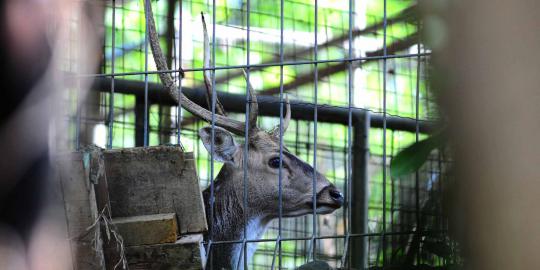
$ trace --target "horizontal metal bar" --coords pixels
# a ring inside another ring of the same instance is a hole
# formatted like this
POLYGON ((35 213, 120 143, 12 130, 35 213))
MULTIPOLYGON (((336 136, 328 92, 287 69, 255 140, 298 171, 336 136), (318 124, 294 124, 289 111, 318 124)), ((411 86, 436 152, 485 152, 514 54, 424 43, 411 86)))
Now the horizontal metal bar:
MULTIPOLYGON (((330 123, 348 124, 348 107, 324 105, 317 105, 318 115, 318 121, 330 123)), ((222 103, 226 111, 236 113, 245 113, 245 95, 241 94, 236 94, 217 91, 217 96, 222 103)), ((161 84, 148 82, 148 99, 150 103, 173 106, 177 105, 161 84)), ((280 102, 278 97, 262 95, 257 97, 259 105, 259 115, 266 116, 279 117, 279 106, 280 102)), ((144 82, 131 80, 115 79, 115 93, 131 94, 138 96, 144 95, 144 82)), ((301 120, 312 121, 315 104, 299 101, 291 100, 292 119, 301 120)), ((387 129, 416 132, 416 119, 386 115, 387 129)), ((370 127, 383 128, 383 114, 365 109, 361 108, 353 108, 353 121, 361 121, 366 113, 370 113, 370 127)), ((207 103, 204 89, 195 89, 183 87, 182 92, 191 100, 201 106, 206 107, 207 103)), ((110 88, 111 78, 94 78, 91 89, 95 91, 107 92, 110 88)), ((433 121, 419 121, 420 132, 425 133, 429 133, 435 129, 437 124, 433 121)))
MULTIPOLYGON (((409 235, 416 234, 416 231, 402 231, 400 232, 386 232, 383 236, 380 232, 372 233, 352 233, 347 235, 352 238, 371 237, 385 237, 395 235, 409 235)), ((342 239, 348 236, 343 234, 341 235, 333 235, 310 237, 302 237, 280 238, 279 240, 280 242, 291 241, 300 241, 328 239, 342 239)), ((270 238, 266 239, 254 239, 236 240, 216 241, 212 241, 212 245, 236 244, 247 243, 275 242, 277 238, 270 238)), ((428 231, 423 231, 417 232, 420 234, 438 234, 449 233, 445 230, 430 230, 428 231)))
MULTIPOLYGON (((275 63, 267 63, 243 65, 237 65, 219 66, 208 68, 186 68, 181 70, 186 73, 189 72, 197 72, 207 70, 222 70, 256 68, 260 68, 280 66, 286 66, 307 65, 331 63, 341 63, 362 61, 390 59, 413 58, 427 56, 431 56, 431 52, 421 53, 397 54, 382 56, 384 55, 376 55, 360 57, 346 58, 332 59, 312 61, 307 60, 303 61, 286 61, 282 63, 279 62, 275 63)), ((178 73, 180 70, 176 69, 168 69, 170 70, 156 71, 158 70, 145 72, 141 71, 137 72, 102 73, 90 74, 73 74, 73 76, 82 78, 101 77, 110 77, 115 76, 115 77, 139 75, 166 73, 178 73)))

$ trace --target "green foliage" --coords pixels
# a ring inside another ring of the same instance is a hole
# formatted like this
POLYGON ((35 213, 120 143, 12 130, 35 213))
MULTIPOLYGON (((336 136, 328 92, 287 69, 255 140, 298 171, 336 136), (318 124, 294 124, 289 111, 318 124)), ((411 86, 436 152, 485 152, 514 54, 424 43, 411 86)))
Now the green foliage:
POLYGON ((392 160, 390 172, 392 177, 400 177, 409 174, 418 170, 426 161, 430 154, 434 149, 439 148, 444 145, 444 140, 442 132, 438 132, 423 140, 414 143, 397 154, 393 160, 392 160))

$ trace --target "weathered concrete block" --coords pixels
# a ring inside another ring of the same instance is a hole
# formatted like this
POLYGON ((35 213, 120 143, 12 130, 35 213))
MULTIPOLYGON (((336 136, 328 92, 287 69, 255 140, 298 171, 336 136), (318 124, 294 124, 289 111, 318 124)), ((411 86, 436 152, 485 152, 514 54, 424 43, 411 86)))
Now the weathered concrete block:
POLYGON ((166 214, 161 214, 138 216, 132 217, 114 218, 112 222, 116 227, 120 235, 122 235, 123 241, 125 246, 144 245, 155 244, 172 243, 176 242, 178 234, 178 228, 176 220, 176 216, 173 212, 166 214))
MULTIPOLYGON (((125 248, 125 254, 129 269, 134 270, 160 269, 167 270, 198 270, 202 269, 205 262, 204 253, 204 248, 202 244, 203 238, 201 234, 193 234, 184 236, 174 243, 164 244, 150 245, 130 246, 125 248)), ((109 265, 107 269, 112 269, 113 265, 109 265)), ((115 260, 111 260, 111 263, 115 263, 115 260)))
POLYGON ((207 226, 202 197, 195 169, 192 153, 186 153, 177 147, 171 146, 156 146, 158 147, 135 148, 112 150, 105 150, 104 155, 109 194, 113 218, 156 214, 163 213, 176 213, 180 234, 202 232, 207 230, 207 226))

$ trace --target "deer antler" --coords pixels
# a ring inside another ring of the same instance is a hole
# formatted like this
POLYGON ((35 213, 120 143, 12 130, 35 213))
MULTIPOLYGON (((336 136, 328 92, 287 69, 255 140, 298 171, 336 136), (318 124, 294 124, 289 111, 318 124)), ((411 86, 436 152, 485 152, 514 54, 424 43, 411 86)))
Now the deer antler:
POLYGON ((258 103, 256 95, 254 90, 249 80, 245 69, 242 69, 248 88, 250 99, 251 105, 250 103, 249 120, 250 129, 252 130, 256 128, 257 127, 258 107, 258 103))
MULTIPOLYGON (((216 125, 224 128, 238 135, 245 135, 244 127, 245 123, 226 117, 226 113, 222 105, 216 97, 216 114, 212 115, 210 111, 189 100, 184 94, 178 92, 171 76, 167 71, 168 69, 164 55, 159 44, 159 38, 157 33, 150 0, 145 0, 145 8, 147 19, 150 45, 159 74, 160 79, 169 93, 170 96, 185 109, 194 115, 206 121, 210 122, 213 116, 216 125)), ((209 42, 206 24, 203 14, 201 12, 204 34, 204 79, 207 92, 207 100, 209 105, 211 104, 209 99, 212 94, 212 83, 210 79, 209 69, 210 65, 210 55, 209 42)), ((243 70, 245 76, 251 104, 249 112, 249 125, 250 131, 254 131, 258 130, 257 124, 258 108, 257 98, 253 88, 247 77, 246 71, 243 70)), ((288 97, 286 97, 286 115, 282 123, 283 134, 287 129, 291 118, 291 111, 288 97)), ((269 132, 278 138, 279 134, 279 125, 269 132)), ((183 77, 183 70, 181 72, 183 77)))
MULTIPOLYGON (((206 98, 207 98, 208 107, 211 108, 211 102, 210 98, 212 97, 212 83, 210 73, 210 50, 208 34, 205 18, 202 11, 201 13, 202 22, 203 26, 204 44, 204 56, 203 67, 205 68, 203 72, 204 76, 204 80, 207 92, 206 98)), ((217 113, 226 116, 226 113, 220 101, 216 97, 215 109, 217 113)))
MULTIPOLYGON (((287 95, 285 96, 286 108, 286 114, 283 120, 282 125, 282 133, 284 134, 288 128, 291 117, 291 108, 289 100, 287 95)), ((270 132, 272 135, 279 138, 280 134, 280 127, 278 124, 277 126, 273 128, 270 132)))
MULTIPOLYGON (((150 44, 156 65, 159 72, 159 76, 162 82, 169 93, 170 96, 185 109, 196 116, 209 122, 212 120, 212 113, 206 109, 188 99, 183 93, 179 93, 175 86, 171 75, 167 72, 168 68, 162 51, 160 47, 151 5, 150 0, 145 0, 145 8, 147 19, 150 44)), ((214 114, 215 124, 239 135, 244 135, 244 123, 218 114, 214 114)))

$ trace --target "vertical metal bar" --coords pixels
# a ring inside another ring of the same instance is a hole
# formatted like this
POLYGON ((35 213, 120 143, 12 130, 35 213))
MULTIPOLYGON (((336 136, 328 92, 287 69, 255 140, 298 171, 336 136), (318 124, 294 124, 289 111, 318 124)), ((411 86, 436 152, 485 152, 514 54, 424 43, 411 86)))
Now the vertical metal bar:
MULTIPOLYGON (((183 79, 181 70, 182 68, 182 43, 183 39, 182 34, 183 27, 182 26, 183 12, 182 14, 183 8, 183 4, 182 0, 179 0, 179 15, 178 36, 179 34, 178 43, 178 70, 179 68, 178 75, 178 85, 179 83, 178 92, 178 97, 182 96, 182 79, 183 79)), ((177 144, 181 146, 181 131, 182 111, 182 107, 181 100, 179 97, 178 101, 176 125, 177 123, 177 144)))
POLYGON ((149 37, 148 24, 148 18, 149 16, 148 12, 150 1, 145 1, 145 5, 148 5, 145 9, 145 38, 144 42, 145 58, 144 68, 145 72, 144 78, 145 82, 144 97, 144 128, 143 126, 144 133, 143 146, 148 146, 148 41, 149 37))
MULTIPOLYGON (((145 42, 144 46, 145 54, 145 96, 136 96, 135 107, 135 146, 146 146, 146 121, 147 117, 146 102, 147 98, 146 97, 148 86, 147 76, 148 76, 147 70, 148 54, 148 13, 147 15, 148 6, 145 6, 145 42)), ((144 5, 148 5, 147 1, 144 1, 144 5)))
POLYGON ((214 214, 215 192, 213 177, 214 173, 214 151, 215 147, 214 143, 215 139, 215 112, 216 100, 215 77, 215 41, 216 43, 215 34, 215 15, 216 11, 215 4, 215 0, 213 0, 212 3, 212 51, 211 66, 212 84, 211 111, 211 134, 210 157, 210 193, 210 221, 208 251, 209 251, 210 269, 211 270, 213 269, 211 248, 213 237, 213 233, 214 229, 213 226, 214 214))
POLYGON ((382 159, 383 179, 382 188, 383 192, 382 227, 382 263, 384 268, 386 261, 386 183, 387 179, 386 158, 386 142, 387 118, 386 89, 387 55, 387 0, 383 0, 383 60, 383 71, 382 69, 383 77, 383 155, 382 159))
MULTIPOLYGON (((283 216, 282 207, 282 185, 283 153, 283 93, 284 73, 283 75, 284 70, 283 66, 284 58, 284 50, 283 52, 284 44, 284 1, 280 0, 280 44, 279 48, 280 60, 280 92, 279 96, 280 104, 280 115, 279 134, 280 132, 279 141, 279 162, 278 185, 278 205, 279 209, 278 218, 278 236, 276 240, 276 245, 278 252, 279 256, 278 268, 281 269, 282 265, 282 249, 281 245, 282 229, 282 220, 283 216)), ((274 269, 275 263, 275 253, 272 262, 272 269, 274 269)))
MULTIPOLYGON (((317 124, 318 112, 317 108, 318 100, 318 39, 318 2, 319 1, 315 0, 314 11, 314 113, 313 117, 314 121, 314 137, 313 167, 315 172, 317 171, 317 124)), ((317 216, 316 207, 317 209, 316 196, 317 192, 316 187, 317 174, 316 173, 313 174, 312 187, 313 215, 312 224, 312 252, 311 256, 313 260, 316 260, 316 242, 315 238, 317 235, 317 216)))
MULTIPOLYGON (((445 167, 444 165, 443 167, 444 158, 443 149, 442 146, 439 150, 438 148, 438 153, 437 157, 438 159, 437 164, 439 176, 438 187, 438 193, 440 197, 439 200, 439 206, 443 202, 447 199, 443 196, 445 195, 444 191, 443 181, 445 181, 445 175, 443 171, 445 167)), ((437 226, 440 231, 446 231, 449 229, 444 225, 446 225, 446 221, 447 221, 442 214, 443 213, 440 213, 439 218, 440 222, 440 226, 437 226)))
MULTIPOLYGON (((167 51, 166 52, 166 62, 168 69, 175 70, 177 65, 175 59, 177 59, 176 39, 175 26, 175 9, 177 0, 167 0, 166 21, 166 31, 165 35, 167 51)), ((172 106, 162 104, 158 104, 158 143, 160 144, 171 143, 171 134, 168 132, 172 131, 171 127, 173 124, 173 120, 171 119, 171 115, 173 110, 172 106)), ((172 72, 171 76, 174 80, 174 75, 172 72)))
MULTIPOLYGON (((166 21, 165 41, 166 51, 165 58, 166 56, 166 66, 173 71, 176 66, 175 60, 176 54, 174 20, 176 0, 167 0, 166 21)), ((158 144, 170 143, 170 138, 169 129, 172 124, 170 117, 172 110, 171 106, 166 105, 162 104, 158 104, 158 126, 157 130, 158 140, 158 144)), ((174 80, 174 74, 171 73, 171 76, 174 80)))
MULTIPOLYGON (((298 255, 299 251, 299 248, 298 241, 295 241, 294 250, 293 261, 296 262, 299 257, 298 255)), ((295 222, 294 223, 294 232, 296 233, 300 231, 299 224, 299 222, 297 221, 295 222)))
MULTIPOLYGON (((395 221, 394 214, 396 210, 394 206, 395 206, 395 179, 391 177, 390 180, 390 204, 389 217, 390 221, 389 225, 389 229, 392 233, 396 230, 395 225, 395 221)), ((390 157, 393 157, 395 155, 394 151, 395 147, 395 130, 391 130, 390 139, 390 157)), ((393 234, 389 236, 391 244, 390 245, 390 250, 393 251, 396 247, 396 235, 393 234)), ((394 252, 391 252, 389 260, 393 262, 394 256, 394 252)), ((397 95, 395 92, 394 98, 395 100, 397 95)), ((395 88, 395 80, 393 80, 394 86, 395 88)), ((395 104, 397 104, 397 100, 396 102, 395 104)))
MULTIPOLYGON (((415 93, 416 91, 415 104, 415 119, 416 123, 415 138, 415 142, 419 142, 419 105, 420 71, 421 66, 420 63, 421 58, 420 53, 420 36, 419 38, 417 48, 417 67, 416 86, 415 93)), ((415 173, 415 203, 416 221, 417 227, 416 225, 416 230, 417 238, 420 239, 420 234, 422 230, 421 218, 420 207, 420 199, 419 178, 419 174, 418 169, 415 173)), ((421 254, 417 251, 416 256, 417 263, 419 263, 421 254)))
MULTIPOLYGON (((243 171, 244 175, 243 180, 243 193, 244 225, 243 240, 241 250, 241 257, 243 260, 238 260, 238 265, 242 262, 244 267, 242 269, 248 269, 247 262, 247 226, 248 222, 247 201, 248 170, 249 154, 249 122, 250 116, 249 114, 252 100, 251 100, 249 92, 250 92, 250 58, 250 2, 251 1, 247 0, 246 13, 246 36, 247 34, 246 43, 246 67, 247 65, 246 78, 245 113, 245 141, 244 148, 243 171)), ((236 268, 241 269, 240 266, 236 268)))
MULTIPOLYGON (((351 171, 352 175, 351 180, 350 195, 351 207, 349 208, 351 212, 351 223, 349 229, 356 234, 363 234, 367 233, 368 197, 368 173, 369 151, 369 144, 370 114, 367 109, 362 115, 355 114, 353 126, 352 153, 351 171)), ((351 246, 351 254, 355 254, 350 259, 350 267, 354 269, 362 269, 366 266, 367 246, 367 242, 365 237, 360 237, 353 240, 351 246)))
MULTIPOLYGON (((162 122, 166 121, 162 118, 166 111, 166 110, 163 105, 159 104, 158 107, 158 113, 157 111, 158 117, 158 125, 157 129, 158 139, 158 144, 163 144, 166 139, 164 137, 166 136, 162 136, 164 123, 162 122)), ((172 65, 168 65, 168 67, 172 67, 172 65)), ((171 57, 172 59, 172 54, 171 57)))
POLYGON ((278 236, 276 239, 276 248, 274 252, 272 260, 271 269, 275 268, 276 251, 278 254, 278 268, 281 269, 282 263, 281 245, 282 227, 282 183, 282 171, 283 163, 282 165, 283 155, 283 128, 282 130, 283 122, 283 74, 284 70, 283 66, 284 58, 283 50, 284 40, 284 0, 280 0, 280 45, 279 49, 280 59, 280 92, 279 96, 280 104, 280 115, 279 134, 280 132, 279 141, 279 160, 278 183, 278 236))
POLYGON ((109 114, 108 118, 109 122, 108 138, 106 147, 111 150, 112 146, 113 138, 114 116, 114 110, 115 76, 114 77, 115 70, 115 18, 116 12, 115 5, 116 1, 114 0, 112 2, 112 37, 111 44, 112 48, 111 61, 111 89, 109 99, 109 114))
POLYGON ((135 146, 143 146, 144 144, 144 139, 145 135, 143 125, 144 127, 145 111, 145 103, 144 96, 136 96, 135 99, 135 146))
POLYGON ((282 224, 283 214, 282 190, 283 188, 282 183, 283 157, 283 137, 284 133, 283 126, 283 94, 284 89, 283 87, 284 79, 283 81, 284 76, 283 72, 284 72, 283 64, 284 60, 284 6, 282 1, 281 3, 282 5, 280 17, 281 24, 280 25, 280 66, 280 94, 279 96, 280 104, 279 135, 279 165, 278 182, 279 216, 279 223, 277 244, 278 248, 279 256, 279 262, 278 269, 282 269, 282 247, 281 242, 283 225, 282 224))
MULTIPOLYGON (((299 155, 300 153, 300 147, 299 149, 300 141, 300 122, 298 121, 295 127, 295 134, 294 139, 295 137, 295 143, 294 147, 295 149, 295 153, 299 155)), ((308 248, 307 241, 303 240, 305 241, 302 241, 302 249, 301 249, 303 252, 302 256, 304 256, 304 262, 306 262, 307 255, 306 252, 308 248)), ((303 228, 303 232, 306 232, 308 230, 307 225, 307 215, 302 218, 303 223, 302 230, 303 228)))
MULTIPOLYGON (((145 107, 146 109, 145 102, 145 96, 136 96, 135 107, 135 146, 145 146, 145 133, 146 135, 145 126, 145 121, 147 113, 145 107)), ((147 20, 148 14, 147 16, 146 10, 148 10, 148 6, 146 6, 145 11, 145 22, 146 26, 145 31, 145 46, 147 45, 148 28, 147 24, 147 20)), ((148 53, 147 47, 145 47, 145 59, 148 53)), ((147 88, 147 81, 145 81, 145 93, 147 88)), ((145 60, 145 66, 148 61, 145 60)), ((145 0, 145 5, 147 4, 145 0)), ((147 77, 147 72, 146 75, 147 77)))
MULTIPOLYGON (((345 231, 346 233, 344 253, 341 262, 341 266, 344 267, 347 263, 347 255, 349 258, 354 257, 349 255, 348 254, 351 244, 350 236, 352 225, 352 180, 352 120, 353 96, 353 76, 352 61, 347 61, 348 81, 348 115, 347 138, 347 171, 346 175, 347 183, 347 206, 346 210, 347 220, 345 231)), ((352 60, 353 54, 352 46, 353 44, 353 38, 352 31, 353 25, 352 21, 353 15, 352 11, 354 7, 353 4, 353 0, 349 0, 348 21, 348 58, 352 60)), ((347 265, 351 268, 351 262, 347 265)))

